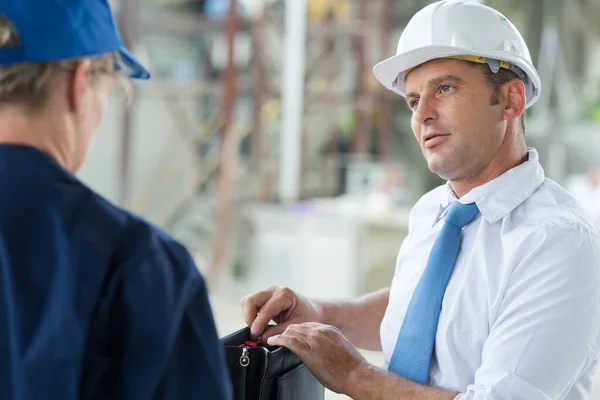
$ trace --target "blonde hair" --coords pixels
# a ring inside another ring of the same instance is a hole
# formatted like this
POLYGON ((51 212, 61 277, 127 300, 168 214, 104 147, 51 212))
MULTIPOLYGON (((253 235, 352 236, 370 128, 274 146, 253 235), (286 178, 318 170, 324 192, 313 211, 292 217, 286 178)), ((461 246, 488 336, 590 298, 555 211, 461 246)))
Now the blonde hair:
MULTIPOLYGON (((39 111, 47 104, 52 84, 64 71, 73 71, 84 58, 69 59, 51 62, 30 62, 5 65, 0 65, 0 105, 9 104, 19 104, 25 106, 31 111, 39 111)), ((0 50, 17 47, 21 44, 21 39, 13 23, 0 14, 0 50)), ((113 74, 114 65, 116 54, 112 53, 104 55, 88 57, 91 61, 93 81, 101 74, 113 74)))

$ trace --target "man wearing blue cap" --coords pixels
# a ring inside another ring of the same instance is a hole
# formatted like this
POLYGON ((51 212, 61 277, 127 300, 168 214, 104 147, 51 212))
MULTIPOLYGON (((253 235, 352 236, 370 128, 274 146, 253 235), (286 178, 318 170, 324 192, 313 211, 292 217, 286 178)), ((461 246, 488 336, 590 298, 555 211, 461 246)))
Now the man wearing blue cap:
POLYGON ((0 207, 0 399, 231 399, 231 391, 204 281, 185 248, 159 229, 116 207, 86 187, 74 175, 84 161, 92 139, 104 115, 108 98, 117 73, 140 79, 149 79, 149 73, 123 48, 107 0, 1 0, 0 5, 0 207))

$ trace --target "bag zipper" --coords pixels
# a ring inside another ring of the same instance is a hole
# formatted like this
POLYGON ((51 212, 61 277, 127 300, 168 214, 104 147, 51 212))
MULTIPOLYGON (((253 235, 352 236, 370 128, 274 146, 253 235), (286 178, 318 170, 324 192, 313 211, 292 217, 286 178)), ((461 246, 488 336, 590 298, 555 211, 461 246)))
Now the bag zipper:
POLYGON ((248 348, 246 347, 244 347, 242 351, 242 354, 240 358, 240 365, 244 367, 246 367, 250 364, 250 360, 248 348))

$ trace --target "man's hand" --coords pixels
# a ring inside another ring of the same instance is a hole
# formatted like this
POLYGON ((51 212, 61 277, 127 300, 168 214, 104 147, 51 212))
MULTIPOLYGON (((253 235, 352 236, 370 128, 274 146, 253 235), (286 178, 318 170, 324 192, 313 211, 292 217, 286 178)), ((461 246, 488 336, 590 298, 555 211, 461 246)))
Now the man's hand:
POLYGON ((247 325, 251 327, 251 339, 256 341, 259 337, 264 344, 270 336, 282 333, 290 324, 300 324, 306 322, 322 322, 322 309, 318 303, 299 295, 287 288, 282 288, 272 287, 270 289, 247 296, 242 299, 242 309, 244 318, 247 325), (279 325, 266 329, 272 319, 279 325))
POLYGON ((269 345, 287 347, 301 358, 304 363, 324 386, 337 393, 344 393, 348 388, 348 381, 355 371, 368 364, 367 362, 337 328, 319 323, 305 323, 300 325, 289 325, 282 334, 271 337, 268 341, 269 345))

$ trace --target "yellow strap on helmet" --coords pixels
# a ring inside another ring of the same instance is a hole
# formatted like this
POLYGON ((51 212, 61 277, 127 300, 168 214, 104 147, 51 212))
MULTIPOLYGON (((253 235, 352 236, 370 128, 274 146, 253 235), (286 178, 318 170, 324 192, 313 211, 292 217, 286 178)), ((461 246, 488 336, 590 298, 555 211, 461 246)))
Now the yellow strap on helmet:
MULTIPOLYGON (((444 58, 450 58, 463 60, 483 64, 487 62, 487 61, 486 57, 470 55, 455 55, 457 56, 453 56, 443 57, 444 58)), ((500 66, 500 68, 509 69, 510 65, 507 61, 499 60, 500 66)), ((406 77, 411 70, 415 68, 413 67, 414 68, 407 69, 404 73, 404 81, 406 81, 406 77)))

